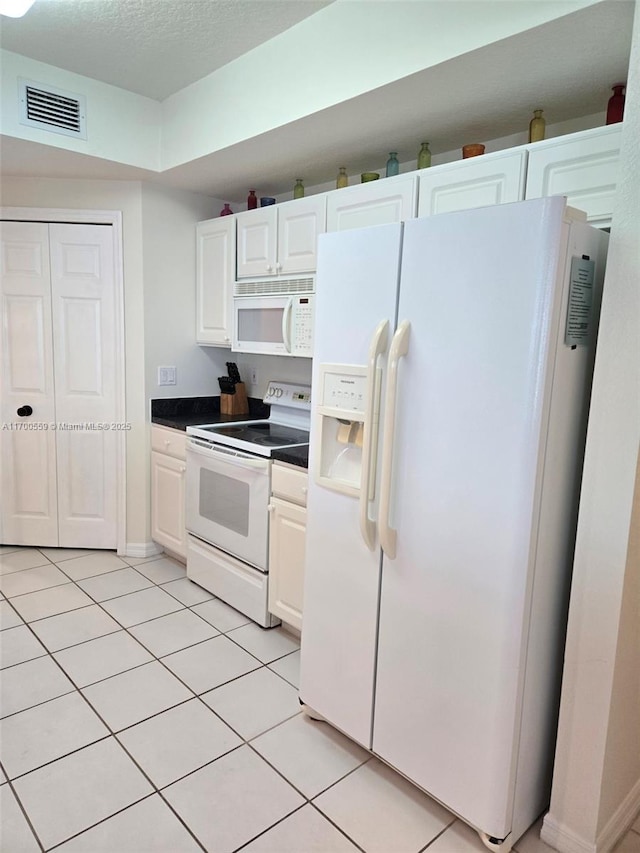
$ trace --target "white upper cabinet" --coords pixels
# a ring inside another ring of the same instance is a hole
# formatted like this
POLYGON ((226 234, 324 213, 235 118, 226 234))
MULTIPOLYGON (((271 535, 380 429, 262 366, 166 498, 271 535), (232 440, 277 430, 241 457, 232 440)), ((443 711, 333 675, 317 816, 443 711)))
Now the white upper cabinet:
POLYGON ((231 347, 231 342, 233 285, 235 277, 236 239, 236 221, 234 216, 226 216, 198 223, 197 228, 197 287, 196 291, 197 319, 196 341, 201 344, 231 347))
POLYGON ((417 183, 415 173, 357 185, 333 191, 327 196, 327 231, 339 231, 399 222, 415 217, 416 213, 417 183))
POLYGON ((527 157, 525 149, 513 151, 492 153, 418 171, 419 188, 418 216, 423 217, 435 214, 518 201, 524 198, 526 161, 527 157))
POLYGON ((586 212, 588 221, 595 225, 604 226, 610 225, 617 182, 619 154, 622 125, 617 124, 606 127, 594 129, 530 145, 526 190, 526 199, 554 195, 566 195, 569 205, 586 212))
POLYGON ((277 212, 276 205, 237 214, 237 277, 244 277, 272 275, 276 273, 277 230, 277 212))
POLYGON ((237 214, 238 237, 237 278, 260 277, 314 272, 317 264, 317 236, 325 231, 326 197, 322 194, 237 214))

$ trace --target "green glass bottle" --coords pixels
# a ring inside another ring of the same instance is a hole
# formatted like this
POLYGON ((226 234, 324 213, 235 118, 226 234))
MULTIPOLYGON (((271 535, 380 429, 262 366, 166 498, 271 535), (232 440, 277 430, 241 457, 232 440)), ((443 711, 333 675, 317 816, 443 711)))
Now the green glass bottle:
POLYGON ((336 188, 343 188, 348 186, 348 177, 346 173, 346 167, 342 166, 344 167, 339 167, 339 172, 337 176, 336 183, 336 188))
POLYGON ((534 112, 534 116, 531 120, 529 126, 529 142, 535 142, 544 140, 545 136, 546 121, 542 115, 543 110, 537 108, 534 112))
POLYGON ((296 199, 304 197, 305 191, 301 178, 296 178, 296 183, 294 187, 293 194, 293 198, 296 199))
POLYGON ((431 154, 428 142, 422 142, 420 151, 418 155, 417 166, 418 170, 430 167, 431 165, 431 154))

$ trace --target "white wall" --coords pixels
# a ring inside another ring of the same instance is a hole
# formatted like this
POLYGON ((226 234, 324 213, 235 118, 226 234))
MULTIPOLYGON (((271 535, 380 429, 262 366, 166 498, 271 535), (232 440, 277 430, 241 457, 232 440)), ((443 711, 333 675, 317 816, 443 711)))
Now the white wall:
POLYGON ((640 306, 640 154, 637 143, 640 138, 640 10, 636 7, 620 163, 619 187, 614 210, 597 351, 580 508, 551 805, 543 825, 542 838, 565 853, 606 853, 640 808, 640 645, 638 640, 640 567, 637 542, 640 512, 632 516, 640 436, 640 354, 639 350, 640 306))
POLYGON ((126 418, 133 426, 127 434, 127 518, 126 542, 134 549, 150 547, 149 400, 153 397, 200 396, 219 393, 217 377, 225 371, 224 364, 229 358, 229 350, 199 347, 195 343, 195 223, 218 213, 223 204, 219 200, 200 195, 137 182, 126 182, 15 178, 4 178, 1 185, 2 202, 5 206, 80 209, 121 210, 123 219, 123 239, 126 380, 126 418), (158 365, 175 365, 178 369, 178 385, 159 388, 156 383, 158 365))
POLYGON ((447 60, 593 4, 596 0, 548 3, 529 0, 508 4, 508 16, 501 0, 429 3, 406 0, 362 3, 355 0, 338 0, 276 37, 163 101, 162 169, 167 169, 238 143, 343 102, 447 60))
POLYGON ((2 203, 6 206, 81 209, 122 210, 123 239, 126 381, 126 420, 132 423, 132 430, 126 434, 127 446, 127 542, 143 543, 147 538, 149 503, 144 461, 148 453, 145 402, 144 349, 144 309, 141 184, 137 182, 88 181, 4 177, 1 184, 2 203))
POLYGON ((201 347, 195 343, 196 334, 195 321, 196 239, 195 228, 196 222, 217 216, 223 204, 220 200, 192 193, 168 189, 155 184, 143 183, 142 188, 142 221, 143 235, 145 326, 145 386, 147 399, 163 397, 199 396, 219 393, 216 377, 224 371, 224 363, 228 358, 227 351, 219 348, 201 347), (158 366, 177 366, 177 382, 176 386, 157 386, 157 370, 158 366))
POLYGON ((160 169, 160 136, 161 106, 159 102, 89 78, 7 51, 0 51, 1 82, 0 95, 2 110, 2 134, 14 137, 155 171, 160 169), (38 83, 55 87, 86 97, 87 139, 83 140, 19 124, 18 77, 38 83))

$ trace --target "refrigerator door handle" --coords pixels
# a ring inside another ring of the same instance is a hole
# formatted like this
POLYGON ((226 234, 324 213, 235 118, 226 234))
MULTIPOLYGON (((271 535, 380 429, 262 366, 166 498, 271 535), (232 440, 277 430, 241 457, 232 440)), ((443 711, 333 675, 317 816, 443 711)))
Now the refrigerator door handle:
POLYGON ((410 329, 410 321, 404 320, 399 325, 393 337, 390 347, 386 394, 384 425, 384 439, 381 474, 381 494, 379 514, 379 532, 381 545, 386 556, 391 559, 396 557, 397 531, 389 524, 391 496, 397 397, 397 388, 399 364, 400 359, 407 355, 409 343, 410 329))
POLYGON ((371 340, 368 357, 366 404, 364 416, 364 428, 360 493, 359 503, 360 517, 360 529, 362 537, 369 550, 373 551, 375 544, 376 522, 370 519, 368 511, 369 501, 374 497, 375 483, 375 466, 377 454, 379 408, 380 396, 380 373, 377 365, 378 357, 384 353, 387 347, 389 322, 385 319, 378 324, 371 340))
POLYGON ((293 306, 293 297, 290 297, 286 306, 283 312, 282 321, 282 335, 285 348, 288 353, 291 353, 291 343, 290 330, 291 314, 293 306))

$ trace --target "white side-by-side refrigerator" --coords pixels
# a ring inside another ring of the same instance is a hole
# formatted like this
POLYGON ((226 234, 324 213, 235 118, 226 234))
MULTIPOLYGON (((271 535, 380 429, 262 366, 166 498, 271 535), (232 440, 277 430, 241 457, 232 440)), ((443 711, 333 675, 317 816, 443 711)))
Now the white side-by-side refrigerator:
POLYGON ((508 849, 543 810, 548 800, 585 433, 608 236, 588 225, 558 197, 452 213, 319 237, 300 698, 305 705, 393 767, 480 832, 487 845, 508 849))

